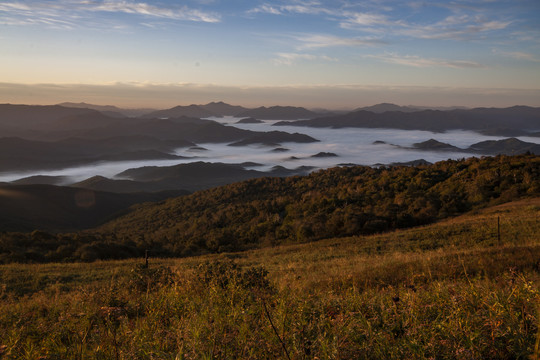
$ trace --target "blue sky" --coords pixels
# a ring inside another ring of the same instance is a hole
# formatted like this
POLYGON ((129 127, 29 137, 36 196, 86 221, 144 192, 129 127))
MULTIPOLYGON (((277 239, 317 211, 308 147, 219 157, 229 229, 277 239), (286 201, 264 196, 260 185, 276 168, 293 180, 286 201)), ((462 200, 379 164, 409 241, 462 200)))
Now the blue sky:
POLYGON ((125 105, 165 106, 192 101, 201 103, 229 95, 228 101, 272 105, 252 95, 266 96, 267 101, 287 101, 309 106, 309 94, 313 94, 311 106, 352 107, 368 102, 386 101, 432 105, 460 105, 455 101, 468 101, 467 106, 493 106, 517 103, 540 106, 540 1, 536 0, 368 1, 271 1, 205 0, 177 1, 63 0, 55 1, 41 0, 9 1, 0 1, 0 102, 55 102, 54 93, 60 101, 92 98, 95 102, 125 105), (161 103, 167 89, 173 96, 161 103), (99 89, 108 94, 100 100, 99 89))

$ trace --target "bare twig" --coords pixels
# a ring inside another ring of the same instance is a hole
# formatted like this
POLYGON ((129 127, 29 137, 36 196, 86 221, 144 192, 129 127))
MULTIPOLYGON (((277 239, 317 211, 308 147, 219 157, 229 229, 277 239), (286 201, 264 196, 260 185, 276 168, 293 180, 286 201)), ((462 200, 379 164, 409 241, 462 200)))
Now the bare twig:
POLYGON ((288 360, 292 360, 291 359, 288 352, 286 347, 277 330, 273 323, 265 301, 263 300, 265 299, 261 299, 263 304, 264 309, 267 317, 269 321, 276 336, 279 340, 281 344, 285 354, 288 360))

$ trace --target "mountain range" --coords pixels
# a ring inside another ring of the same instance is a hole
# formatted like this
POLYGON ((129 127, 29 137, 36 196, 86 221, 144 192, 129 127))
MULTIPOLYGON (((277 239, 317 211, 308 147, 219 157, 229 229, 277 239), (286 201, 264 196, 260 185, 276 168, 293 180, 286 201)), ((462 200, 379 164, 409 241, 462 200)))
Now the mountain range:
POLYGON ((444 132, 450 130, 473 130, 479 132, 493 131, 493 129, 498 129, 500 134, 510 133, 515 137, 517 132, 521 135, 536 135, 540 127, 540 108, 536 108, 524 106, 515 106, 507 108, 479 108, 464 110, 460 109, 444 111, 438 110, 404 111, 395 111, 375 112, 363 110, 354 111, 345 115, 326 116, 307 120, 287 121, 281 121, 274 124, 274 126, 285 126, 342 128, 346 127, 369 128, 390 128, 406 130, 422 130, 436 132, 444 132))
MULTIPOLYGON (((162 177, 149 180, 141 177, 142 170, 131 170, 124 173, 129 179, 108 179, 101 177, 92 177, 74 186, 117 192, 157 191, 170 189, 199 190, 249 178, 272 175, 285 176, 304 173, 308 168, 295 169, 277 168, 271 173, 242 168, 235 168, 231 165, 202 163, 198 157, 202 152, 193 152, 194 156, 184 157, 176 155, 176 149, 201 149, 199 143, 222 143, 238 147, 256 144, 273 147, 275 151, 283 151, 282 142, 309 143, 319 141, 305 134, 276 131, 265 132, 245 130, 206 119, 186 116, 187 113, 202 116, 235 116, 255 124, 264 119, 299 119, 311 117, 307 120, 282 121, 274 124, 301 127, 324 127, 337 128, 348 127, 391 128, 440 132, 457 129, 468 129, 480 132, 493 132, 540 136, 540 108, 525 107, 436 110, 427 110, 384 103, 339 115, 325 115, 299 107, 278 106, 249 109, 220 102, 214 102, 204 105, 177 106, 167 110, 153 111, 138 117, 125 117, 117 107, 66 103, 74 106, 39 106, 0 104, 0 172, 61 169, 104 162, 148 160, 193 160, 197 165, 177 165, 177 175, 171 177, 171 171, 164 168, 155 169, 162 177), (224 168, 224 174, 203 175, 211 166, 224 168), (191 174, 181 180, 178 174, 182 172, 191 174)), ((475 143, 466 149, 432 140, 417 143, 408 149, 431 151, 453 151, 474 154, 501 154, 540 153, 539 145, 511 137, 506 139, 475 143)), ((32 176, 23 180, 27 183, 70 184, 68 179, 32 176)))
POLYGON ((120 108, 116 106, 108 105, 99 105, 89 104, 84 102, 78 103, 68 102, 63 103, 57 104, 64 107, 73 108, 80 108, 96 110, 101 112, 108 116, 115 117, 138 117, 157 110, 148 108, 120 108))
POLYGON ((377 113, 382 113, 391 111, 410 112, 416 112, 426 110, 438 110, 443 111, 454 110, 459 109, 464 110, 468 109, 465 107, 461 107, 457 106, 451 107, 435 107, 413 106, 414 105, 404 106, 397 105, 390 103, 382 103, 374 105, 363 107, 356 109, 355 111, 363 110, 372 112, 377 113))
MULTIPOLYGON (((240 129, 232 126, 226 126, 215 121, 183 116, 165 119, 151 118, 122 118, 108 116, 96 110, 79 108, 68 108, 60 106, 35 106, 2 104, 0 108, 0 172, 57 169, 105 161, 182 159, 173 153, 175 149, 193 147, 198 143, 208 143, 255 144, 259 143, 276 145, 282 142, 314 142, 318 140, 303 134, 290 134, 279 130, 267 133, 240 129)), ((210 103, 211 107, 225 111, 236 108, 223 103, 210 103)))
MULTIPOLYGON (((540 154, 540 146, 539 144, 522 141, 516 138, 507 138, 500 140, 489 140, 480 142, 473 144, 467 148, 460 148, 450 144, 431 139, 423 142, 415 143, 411 147, 407 147, 392 145, 403 149, 419 150, 430 151, 459 152, 465 153, 489 155, 497 155, 501 154, 510 155, 515 155, 527 153, 540 154)), ((382 144, 380 143, 387 144, 383 141, 377 141, 375 143, 382 144)))
MULTIPOLYGON (((255 163, 228 164, 204 162, 197 156, 205 150, 197 144, 218 143, 239 147, 255 144, 272 147, 268 151, 287 151, 280 143, 313 143, 319 140, 304 134, 279 131, 251 131, 201 118, 208 117, 235 116, 254 124, 266 119, 289 119, 274 124, 301 127, 339 128, 346 127, 390 128, 439 132, 460 129, 518 135, 540 136, 540 108, 520 106, 500 109, 492 108, 437 110, 382 104, 340 115, 316 112, 298 107, 279 106, 250 109, 218 102, 203 105, 178 106, 167 110, 153 111, 143 114, 148 109, 141 109, 128 113, 119 108, 94 106, 82 103, 69 107, 57 105, 39 106, 0 104, 0 173, 60 169, 104 162, 150 160, 176 160, 189 163, 166 166, 134 167, 118 173, 114 178, 92 176, 85 180, 76 182, 68 177, 48 176, 31 176, 12 183, 0 185, 0 230, 30 231, 36 228, 54 231, 70 231, 94 227, 142 202, 164 200, 171 197, 207 190, 249 179, 277 178, 309 174, 314 168, 303 166, 292 169, 277 166, 268 171, 260 171, 255 163), (177 155, 176 149, 198 149, 191 158, 177 155)), ((478 142, 465 149, 431 139, 400 149, 411 150, 457 152, 486 155, 531 153, 540 154, 540 145, 510 137, 505 139, 478 142)), ((304 159, 338 157, 339 154, 322 151, 311 155, 302 155, 304 159)), ((418 160, 407 165, 417 165, 426 161, 418 160)), ((265 182, 278 182, 282 180, 261 180, 261 184, 265 182)))
POLYGON ((302 107, 281 106, 263 107, 265 106, 254 109, 247 110, 238 114, 237 113, 237 117, 246 118, 252 118, 266 120, 287 120, 306 119, 310 119, 316 117, 321 116, 321 114, 306 109, 302 107))

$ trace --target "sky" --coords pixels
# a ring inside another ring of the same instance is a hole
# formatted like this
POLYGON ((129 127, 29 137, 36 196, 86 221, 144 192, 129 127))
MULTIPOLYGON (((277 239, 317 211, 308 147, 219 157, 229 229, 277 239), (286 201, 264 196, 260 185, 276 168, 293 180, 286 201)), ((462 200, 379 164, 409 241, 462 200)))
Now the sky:
POLYGON ((134 107, 168 107, 221 100, 246 106, 295 105, 316 108, 354 108, 382 102, 391 102, 402 105, 449 106, 502 106, 521 105, 540 106, 540 0, 477 0, 429 1, 407 0, 324 1, 234 0, 138 0, 28 0, 24 1, 0 0, 0 102, 43 104, 71 101, 134 107))

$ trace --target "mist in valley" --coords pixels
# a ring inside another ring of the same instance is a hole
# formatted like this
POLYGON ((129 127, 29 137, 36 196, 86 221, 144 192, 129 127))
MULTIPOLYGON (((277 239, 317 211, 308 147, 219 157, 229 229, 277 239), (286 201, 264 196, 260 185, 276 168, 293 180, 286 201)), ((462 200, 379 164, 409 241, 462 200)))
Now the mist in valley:
MULTIPOLYGON (((85 180, 94 176, 101 176, 112 179, 121 179, 118 174, 128 169, 150 166, 164 167, 201 161, 209 163, 244 164, 246 169, 252 169, 260 171, 271 171, 276 165, 291 169, 309 167, 312 171, 336 166, 353 164, 370 166, 383 164, 404 163, 421 159, 433 163, 441 160, 466 158, 473 156, 469 151, 438 151, 414 149, 412 145, 432 139, 464 149, 475 143, 488 140, 500 140, 506 138, 501 136, 486 136, 473 131, 457 130, 436 133, 428 131, 368 128, 322 128, 287 126, 272 127, 278 120, 266 120, 256 124, 237 124, 240 118, 227 116, 209 119, 225 125, 251 131, 266 132, 278 130, 290 133, 300 133, 308 135, 320 141, 311 143, 288 143, 240 146, 231 146, 227 143, 199 143, 197 147, 185 147, 176 149, 175 154, 186 158, 181 159, 165 160, 110 161, 56 170, 25 171, 0 173, 0 182, 11 182, 22 178, 39 175, 61 177, 58 181, 57 185, 67 185, 85 180)), ((517 137, 523 141, 540 144, 540 137, 517 137)), ((474 154, 481 157, 484 154, 474 154)))

